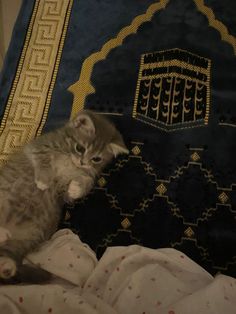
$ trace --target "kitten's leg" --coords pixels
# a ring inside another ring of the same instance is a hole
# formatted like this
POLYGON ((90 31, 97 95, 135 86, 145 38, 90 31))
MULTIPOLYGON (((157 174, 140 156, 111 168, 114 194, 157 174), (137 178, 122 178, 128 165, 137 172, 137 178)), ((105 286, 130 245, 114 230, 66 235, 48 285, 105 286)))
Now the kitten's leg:
MULTIPOLYGON (((0 256, 0 278, 5 279, 6 279, 10 278, 14 276, 16 272, 16 262, 11 258, 7 256, 0 256)), ((7 240, 11 238, 11 234, 9 230, 5 228, 1 227, 0 228, 0 244, 4 245, 5 244, 7 240)))
POLYGON ((94 179, 90 176, 80 176, 80 177, 75 179, 70 182, 67 193, 69 200, 70 201, 71 201, 82 198, 87 195, 92 188, 94 183, 94 179))
POLYGON ((16 273, 17 269, 16 261, 15 260, 11 258, 6 256, 2 256, 1 258, 0 256, 0 278, 3 279, 8 279, 14 277, 16 273))
POLYGON ((29 252, 37 245, 39 241, 21 240, 9 239, 5 241, 6 242, 0 244, 0 279, 6 280, 11 278, 15 276, 17 272, 17 268, 21 263, 25 255, 29 252))
POLYGON ((33 154, 31 159, 34 167, 35 177, 35 182, 37 186, 40 190, 46 190, 50 185, 50 183, 52 179, 51 174, 52 174, 51 169, 51 160, 50 156, 42 154, 33 154))

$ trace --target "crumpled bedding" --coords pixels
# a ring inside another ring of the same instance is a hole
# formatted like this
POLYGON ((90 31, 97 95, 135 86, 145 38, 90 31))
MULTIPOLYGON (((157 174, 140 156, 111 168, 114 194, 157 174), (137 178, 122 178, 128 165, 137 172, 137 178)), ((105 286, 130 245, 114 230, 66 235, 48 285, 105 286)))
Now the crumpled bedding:
POLYGON ((42 245, 39 251, 27 256, 26 261, 40 266, 54 275, 50 283, 42 285, 9 285, 0 287, 0 314, 44 314, 49 313, 56 314, 93 314, 97 313, 104 314, 152 314, 156 313, 165 314, 236 314, 236 279, 223 275, 217 275, 215 278, 181 252, 171 248, 157 249, 151 249, 135 245, 123 247, 109 247, 98 262, 95 254, 86 244, 82 243, 78 236, 68 229, 62 229, 55 233, 49 241, 42 245))

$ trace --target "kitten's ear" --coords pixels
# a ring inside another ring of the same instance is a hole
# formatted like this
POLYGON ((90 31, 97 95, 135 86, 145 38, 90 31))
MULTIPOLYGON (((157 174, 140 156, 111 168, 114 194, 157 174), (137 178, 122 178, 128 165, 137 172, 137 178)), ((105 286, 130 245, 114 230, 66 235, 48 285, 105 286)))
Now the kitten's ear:
POLYGON ((125 145, 123 140, 121 136, 119 136, 119 137, 113 140, 109 145, 109 149, 113 154, 116 157, 121 154, 128 154, 129 152, 129 151, 125 145))
POLYGON ((95 126, 93 122, 91 117, 87 114, 85 113, 81 113, 71 122, 73 123, 73 127, 80 129, 83 132, 89 135, 94 135, 95 133, 95 126))

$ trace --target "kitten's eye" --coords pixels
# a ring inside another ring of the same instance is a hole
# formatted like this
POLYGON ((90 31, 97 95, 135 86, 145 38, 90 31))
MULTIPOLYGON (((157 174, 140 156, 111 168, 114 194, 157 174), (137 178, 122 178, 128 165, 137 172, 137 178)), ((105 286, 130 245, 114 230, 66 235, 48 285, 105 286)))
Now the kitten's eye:
POLYGON ((80 146, 82 145, 77 144, 76 143, 75 148, 76 153, 80 154, 80 155, 84 153, 85 150, 84 147, 80 146))
POLYGON ((91 159, 93 163, 100 163, 102 160, 102 158, 100 157, 94 157, 91 159))

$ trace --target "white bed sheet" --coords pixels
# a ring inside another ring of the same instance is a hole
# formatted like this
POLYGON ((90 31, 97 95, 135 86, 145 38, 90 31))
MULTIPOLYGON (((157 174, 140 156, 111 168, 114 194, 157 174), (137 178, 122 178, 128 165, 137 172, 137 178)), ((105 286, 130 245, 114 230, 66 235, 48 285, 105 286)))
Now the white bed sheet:
POLYGON ((213 277, 184 254, 174 249, 168 248, 155 250, 135 245, 123 247, 112 247, 108 248, 101 259, 97 261, 95 254, 87 245, 81 242, 78 236, 66 228, 55 233, 51 240, 44 244, 37 253, 32 254, 27 257, 27 261, 38 265, 54 274, 54 278, 51 283, 43 285, 16 285, 0 286, 0 314, 75 314, 154 314, 236 314, 236 279, 228 276, 220 275, 213 277))

